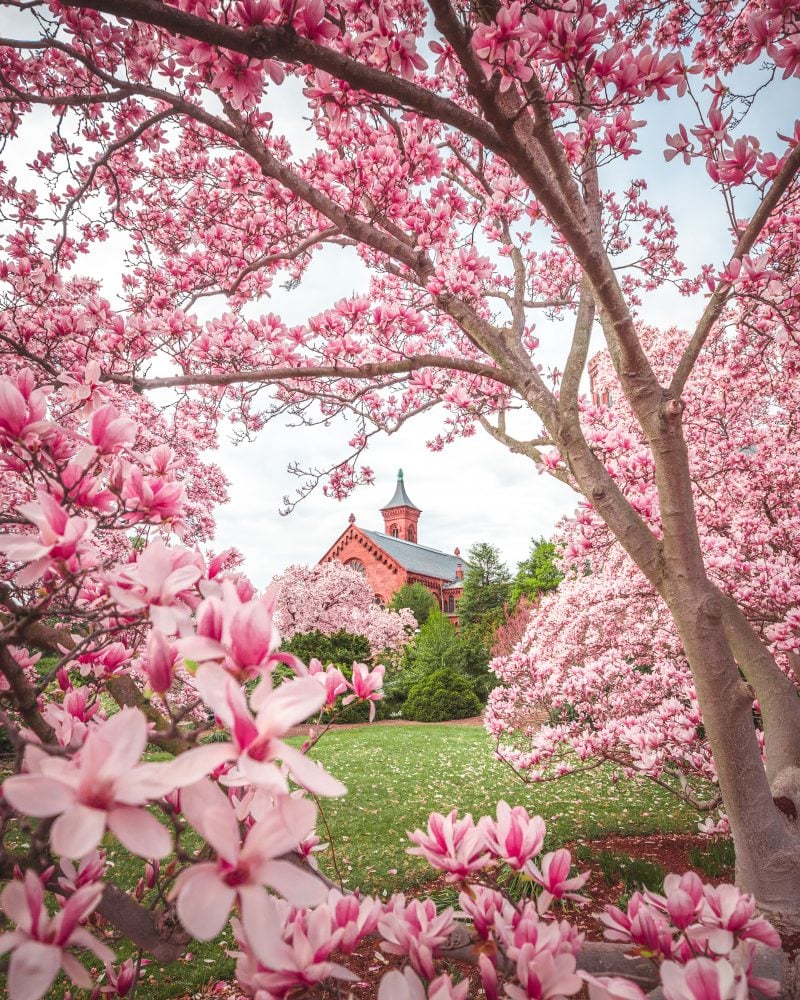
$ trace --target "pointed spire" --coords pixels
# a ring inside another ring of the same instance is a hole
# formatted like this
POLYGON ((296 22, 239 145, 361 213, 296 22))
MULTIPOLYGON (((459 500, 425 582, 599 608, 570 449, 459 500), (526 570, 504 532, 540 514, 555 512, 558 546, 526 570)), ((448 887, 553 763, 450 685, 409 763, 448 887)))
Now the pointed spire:
POLYGON ((396 487, 394 494, 389 503, 380 510, 385 511, 401 506, 409 507, 415 510, 419 510, 410 499, 405 490, 403 469, 398 469, 398 475, 396 487))

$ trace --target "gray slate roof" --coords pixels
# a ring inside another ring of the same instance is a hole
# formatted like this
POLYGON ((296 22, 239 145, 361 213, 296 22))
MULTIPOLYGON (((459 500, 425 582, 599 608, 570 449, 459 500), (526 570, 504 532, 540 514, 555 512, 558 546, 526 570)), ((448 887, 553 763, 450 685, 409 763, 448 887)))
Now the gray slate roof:
POLYGON ((398 477, 395 492, 389 503, 380 509, 383 511, 402 506, 406 506, 417 510, 421 510, 415 506, 408 496, 405 490, 403 472, 401 468, 398 473, 398 477))
POLYGON ((396 538, 382 532, 360 529, 366 535, 406 569, 410 572, 450 581, 456 581, 456 568, 460 564, 465 573, 469 564, 461 557, 396 538))

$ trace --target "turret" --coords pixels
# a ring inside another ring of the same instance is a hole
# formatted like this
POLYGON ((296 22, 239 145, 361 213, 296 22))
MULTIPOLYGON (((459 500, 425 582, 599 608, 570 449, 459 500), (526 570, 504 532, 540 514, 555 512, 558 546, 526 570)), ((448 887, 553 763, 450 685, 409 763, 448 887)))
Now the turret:
POLYGON ((405 491, 403 470, 399 469, 396 488, 393 496, 388 504, 380 510, 384 518, 384 528, 387 535, 414 543, 418 543, 418 532, 417 525, 422 511, 414 505, 405 491))

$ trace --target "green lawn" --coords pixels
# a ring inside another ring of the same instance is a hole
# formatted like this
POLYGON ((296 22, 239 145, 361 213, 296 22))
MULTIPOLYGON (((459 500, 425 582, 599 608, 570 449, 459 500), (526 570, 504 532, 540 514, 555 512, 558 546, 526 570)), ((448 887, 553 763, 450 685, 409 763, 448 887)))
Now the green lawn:
MULTIPOLYGON (((349 793, 343 800, 323 800, 324 813, 332 834, 344 886, 384 895, 421 885, 435 873, 420 859, 406 855, 408 831, 424 825, 430 811, 447 812, 454 808, 478 816, 490 812, 500 797, 541 814, 548 824, 548 849, 566 841, 594 838, 607 833, 641 833, 691 830, 694 822, 692 814, 654 786, 623 781, 615 785, 610 772, 599 769, 558 782, 527 788, 505 767, 492 759, 492 742, 481 727, 453 725, 367 726, 331 731, 312 754, 348 785, 349 793)), ((203 996, 214 981, 232 979, 234 962, 224 954, 233 944, 230 934, 212 942, 194 947, 191 955, 170 966, 147 965, 136 995, 138 1000, 159 1000, 188 996, 203 996)), ((109 837, 108 852, 120 884, 133 887, 142 871, 139 859, 133 858, 109 837)), ((328 875, 335 877, 328 851, 318 856, 328 875)), ((62 978, 50 996, 64 996, 65 985, 62 978)), ((129 953, 121 944, 115 948, 120 959, 129 953)), ((320 822, 319 836, 328 839, 320 822)))
MULTIPOLYGON (((329 732, 313 754, 349 786, 345 799, 322 801, 346 887, 387 894, 421 884, 434 873, 421 859, 408 856, 406 832, 425 826, 430 811, 446 813, 455 808, 476 818, 493 812, 498 799, 521 805, 545 818, 548 829, 548 849, 569 840, 594 838, 609 833, 639 833, 687 831, 694 827, 695 815, 653 784, 611 781, 611 770, 598 769, 555 782, 525 787, 506 766, 492 759, 493 744, 482 727, 449 725, 372 726, 329 732)), ((319 856, 322 866, 333 879, 334 873, 326 852, 319 856)))

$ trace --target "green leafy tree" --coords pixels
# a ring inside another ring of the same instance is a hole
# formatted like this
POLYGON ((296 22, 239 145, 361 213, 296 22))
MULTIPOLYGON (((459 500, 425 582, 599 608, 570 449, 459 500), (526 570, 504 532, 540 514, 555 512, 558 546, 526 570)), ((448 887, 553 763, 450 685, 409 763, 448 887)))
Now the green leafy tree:
POLYGON ((463 626, 481 625, 488 637, 502 620, 504 607, 509 599, 511 579, 507 566, 502 562, 498 548, 486 542, 480 542, 471 547, 467 555, 468 567, 464 580, 464 590, 458 606, 459 619, 463 626))
POLYGON ((389 606, 391 610, 399 611, 406 607, 411 610, 420 628, 426 623, 433 612, 439 609, 439 605, 433 594, 422 584, 418 582, 404 584, 394 595, 389 606))
POLYGON ((533 604, 541 593, 555 589, 564 577, 555 561, 557 551, 554 543, 541 538, 532 540, 532 548, 529 556, 518 564, 518 569, 510 587, 510 604, 512 609, 516 608, 521 598, 525 598, 533 604))
POLYGON ((307 664, 311 658, 316 658, 324 665, 331 663, 342 669, 352 670, 352 665, 354 661, 372 665, 372 656, 369 642, 365 636, 352 634, 342 629, 329 635, 316 630, 296 634, 289 642, 284 644, 283 649, 293 654, 307 664))

